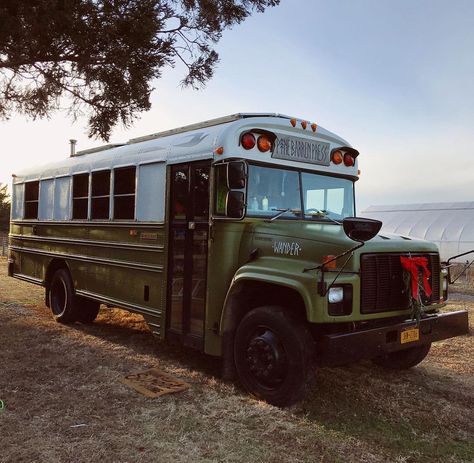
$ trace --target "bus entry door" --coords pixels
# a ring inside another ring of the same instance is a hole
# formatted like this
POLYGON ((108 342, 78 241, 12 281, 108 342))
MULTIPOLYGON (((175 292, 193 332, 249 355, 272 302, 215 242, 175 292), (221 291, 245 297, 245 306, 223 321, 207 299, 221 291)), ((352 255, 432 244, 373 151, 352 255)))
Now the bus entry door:
POLYGON ((200 162, 176 165, 171 167, 170 216, 169 242, 170 246, 168 281, 167 327, 170 337, 179 337, 182 343, 202 350, 203 344, 206 298, 208 241, 209 229, 209 187, 210 161, 200 162))

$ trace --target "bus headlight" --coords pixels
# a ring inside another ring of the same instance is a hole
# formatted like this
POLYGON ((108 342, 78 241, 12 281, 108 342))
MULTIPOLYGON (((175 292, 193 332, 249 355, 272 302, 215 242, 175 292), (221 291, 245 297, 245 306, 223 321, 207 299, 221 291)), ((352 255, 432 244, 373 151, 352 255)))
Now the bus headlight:
POLYGON ((333 287, 329 289, 328 296, 328 300, 330 304, 340 303, 343 299, 344 293, 343 287, 333 287))
POLYGON ((329 315, 334 316, 338 316, 347 315, 351 314, 352 310, 352 285, 348 284, 344 284, 331 287, 328 292, 328 311, 329 315))

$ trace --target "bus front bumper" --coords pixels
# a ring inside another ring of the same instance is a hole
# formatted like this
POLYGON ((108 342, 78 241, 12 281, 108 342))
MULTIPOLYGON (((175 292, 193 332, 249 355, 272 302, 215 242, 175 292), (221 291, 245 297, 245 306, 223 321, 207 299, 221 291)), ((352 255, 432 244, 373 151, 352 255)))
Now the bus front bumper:
POLYGON ((411 320, 396 324, 372 329, 357 331, 349 333, 324 335, 319 345, 319 358, 321 364, 334 366, 346 364, 363 359, 370 359, 385 354, 462 335, 469 334, 468 312, 464 310, 430 315, 417 322, 411 320), (414 340, 409 338, 412 333, 414 340))

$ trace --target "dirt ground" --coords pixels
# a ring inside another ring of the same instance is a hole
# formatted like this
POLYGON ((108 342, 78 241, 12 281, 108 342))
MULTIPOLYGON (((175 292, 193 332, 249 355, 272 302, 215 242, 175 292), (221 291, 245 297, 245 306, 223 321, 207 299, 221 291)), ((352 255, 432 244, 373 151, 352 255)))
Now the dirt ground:
POLYGON ((0 413, 0 462, 150 462, 154 461, 251 462, 470 462, 474 461, 474 297, 453 294, 448 309, 469 308, 472 334, 435 344, 428 358, 419 366, 407 372, 386 372, 365 361, 349 367, 319 370, 315 389, 303 403, 285 410, 254 400, 234 385, 219 380, 219 362, 206 356, 158 342, 149 332, 140 316, 114 309, 103 309, 94 325, 63 326, 53 321, 43 302, 43 292, 41 288, 6 277, 6 260, 0 258, 0 397, 5 407, 0 413), (119 382, 121 375, 156 366, 192 384, 188 391, 153 399, 147 398, 119 382))

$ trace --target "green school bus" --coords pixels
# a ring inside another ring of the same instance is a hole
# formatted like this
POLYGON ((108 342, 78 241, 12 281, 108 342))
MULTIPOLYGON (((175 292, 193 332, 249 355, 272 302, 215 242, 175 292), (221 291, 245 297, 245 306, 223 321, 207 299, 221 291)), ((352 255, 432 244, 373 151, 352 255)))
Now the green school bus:
POLYGON ((275 405, 290 405, 302 397, 317 365, 340 365, 366 358, 385 368, 410 368, 425 359, 432 342, 468 333, 467 311, 440 313, 447 300, 448 275, 434 243, 381 234, 379 221, 355 217, 355 183, 358 178, 358 151, 338 135, 305 120, 274 114, 237 114, 74 154, 60 162, 30 169, 13 176, 8 275, 45 287, 45 302, 59 323, 92 323, 96 317, 101 303, 142 314, 153 334, 222 358, 224 378, 237 378, 250 393, 275 405), (416 272, 404 266, 402 258, 409 260, 416 272))

